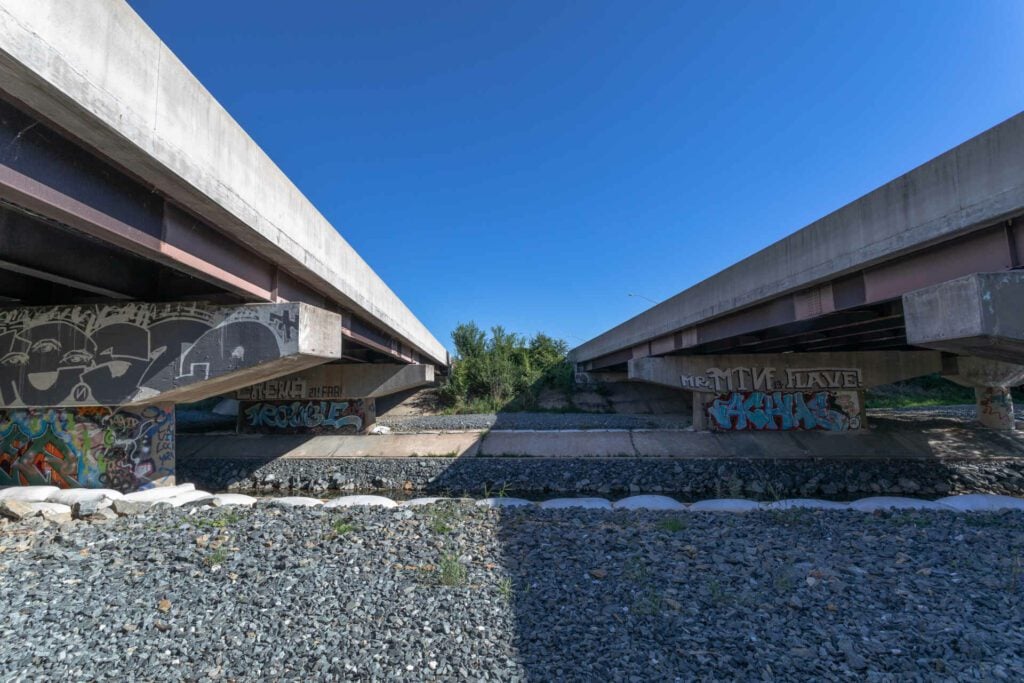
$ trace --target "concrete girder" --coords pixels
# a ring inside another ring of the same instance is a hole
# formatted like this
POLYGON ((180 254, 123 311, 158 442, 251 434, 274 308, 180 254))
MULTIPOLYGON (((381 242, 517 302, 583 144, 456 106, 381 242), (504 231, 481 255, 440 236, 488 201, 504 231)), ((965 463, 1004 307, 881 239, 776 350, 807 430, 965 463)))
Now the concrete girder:
MULTIPOLYGON (((0 3, 0 90, 88 149, 102 150, 103 156, 224 236, 251 249, 303 287, 322 293, 329 302, 350 310, 440 366, 448 363, 446 350, 404 304, 143 21, 126 2, 65 3, 52 0, 0 3)), ((167 261, 167 243, 122 222, 73 226, 98 230, 130 249, 142 249, 151 259, 167 261)), ((268 299, 274 292, 222 271, 226 281, 260 299, 268 299)), ((184 249, 176 249, 177 266, 197 260, 184 249)), ((40 199, 54 188, 33 186, 31 193, 40 199)))
POLYGON ((126 303, 8 309, 0 312, 0 406, 8 408, 39 407, 110 406, 165 404, 199 400, 341 357, 341 316, 306 304, 294 303, 211 307, 194 303, 149 304, 126 303))
POLYGON ((948 379, 963 386, 975 388, 984 387, 1011 387, 1024 384, 1024 365, 1015 364, 983 358, 968 356, 960 356, 947 359, 942 375, 948 379))
POLYGON ((434 366, 419 364, 402 365, 394 364, 352 364, 348 365, 323 365, 294 374, 239 389, 235 396, 240 400, 301 400, 331 398, 375 398, 430 384, 434 382, 434 366))
POLYGON ((1011 363, 1024 363, 1024 270, 991 273, 977 273, 911 292, 903 296, 903 302, 908 344, 1011 363))
POLYGON ((812 390, 819 388, 834 388, 858 390, 942 371, 941 353, 931 351, 867 351, 770 354, 742 354, 715 356, 677 356, 632 359, 628 364, 628 379, 636 381, 650 382, 701 393, 721 393, 729 391, 769 390, 773 389, 812 390))

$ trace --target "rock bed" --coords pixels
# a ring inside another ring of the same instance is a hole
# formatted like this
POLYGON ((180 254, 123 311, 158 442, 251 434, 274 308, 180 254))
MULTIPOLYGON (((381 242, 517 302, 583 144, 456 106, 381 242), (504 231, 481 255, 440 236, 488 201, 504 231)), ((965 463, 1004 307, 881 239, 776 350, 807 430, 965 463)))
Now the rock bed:
POLYGON ((502 488, 513 495, 532 497, 556 494, 591 494, 668 493, 686 500, 727 496, 767 499, 793 497, 853 498, 874 495, 940 496, 949 494, 982 492, 1024 496, 1024 461, 1012 459, 915 460, 779 459, 535 458, 401 458, 237 460, 181 458, 178 463, 178 477, 209 489, 248 491, 264 493, 319 493, 377 489, 414 491, 432 495, 479 495, 502 488))
POLYGON ((495 429, 508 430, 639 429, 686 429, 692 425, 690 417, 682 415, 637 415, 605 413, 524 413, 443 415, 378 417, 376 424, 387 427, 394 433, 416 433, 428 431, 458 431, 495 429))
POLYGON ((0 628, 0 668, 10 680, 313 680, 706 680, 841 679, 1020 680, 1024 673, 1024 512, 972 513, 903 510, 870 514, 822 510, 763 510, 746 514, 483 507, 471 504, 447 503, 419 507, 281 508, 265 506, 206 509, 155 508, 103 523, 49 523, 39 518, 0 524, 0 592, 7 612, 0 628))

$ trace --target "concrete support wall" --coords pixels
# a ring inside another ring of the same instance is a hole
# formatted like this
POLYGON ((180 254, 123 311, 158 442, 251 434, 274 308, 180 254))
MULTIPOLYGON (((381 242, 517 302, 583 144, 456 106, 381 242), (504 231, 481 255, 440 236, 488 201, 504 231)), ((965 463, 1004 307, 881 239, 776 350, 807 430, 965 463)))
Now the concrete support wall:
POLYGON ((40 484, 110 488, 126 491, 174 482, 174 402, 201 399, 341 356, 341 321, 339 315, 300 303, 210 307, 199 304, 154 304, 132 303, 11 309, 0 311, 0 486, 40 484))
POLYGON ((125 492, 153 486, 174 484, 175 471, 175 426, 173 405, 155 405, 137 408, 119 409, 89 407, 0 409, 0 486, 33 485, 53 485, 65 488, 75 487, 110 488, 125 492))
POLYGON ((860 352, 769 354, 718 356, 682 356, 634 359, 627 365, 630 380, 658 383, 694 392, 694 428, 727 431, 821 430, 844 431, 866 427, 863 389, 941 371, 941 354, 934 352, 893 352, 860 352))
POLYGON ((253 433, 286 434, 356 434, 365 432, 375 421, 375 398, 349 398, 351 399, 242 402, 239 407, 239 431, 253 433))

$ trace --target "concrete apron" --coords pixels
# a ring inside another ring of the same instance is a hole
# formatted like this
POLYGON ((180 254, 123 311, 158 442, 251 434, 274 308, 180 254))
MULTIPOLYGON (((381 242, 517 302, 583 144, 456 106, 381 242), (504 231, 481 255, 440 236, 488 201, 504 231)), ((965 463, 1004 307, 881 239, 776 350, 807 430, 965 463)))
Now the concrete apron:
POLYGON ((1024 457, 1024 435, 1017 432, 995 432, 982 429, 941 427, 911 430, 861 431, 835 434, 810 432, 762 433, 723 433, 670 430, 502 431, 372 435, 358 436, 178 435, 178 457, 184 459, 318 459, 440 457, 608 458, 631 457, 660 458, 750 458, 754 459, 865 458, 1024 457))

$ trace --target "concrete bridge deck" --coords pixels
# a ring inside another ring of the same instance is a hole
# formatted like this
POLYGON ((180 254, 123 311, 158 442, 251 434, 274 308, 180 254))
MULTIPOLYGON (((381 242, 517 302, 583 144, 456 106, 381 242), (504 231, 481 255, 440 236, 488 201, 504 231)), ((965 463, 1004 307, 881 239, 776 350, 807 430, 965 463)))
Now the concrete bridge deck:
MULTIPOLYGON (((1006 273, 1024 265, 1024 114, 1017 115, 857 200, 573 349, 570 355, 583 371, 624 370, 631 359, 679 354, 861 351, 877 349, 937 348, 935 332, 909 341, 903 295, 977 273, 1006 273)), ((957 319, 974 320, 963 307, 954 309, 952 300, 940 318, 934 309, 928 319, 940 327, 957 319)), ((1022 289, 1018 272, 1013 286, 1016 297, 1022 289)))
POLYGON ((175 472, 175 405, 238 392, 253 429, 303 430, 312 426, 358 433, 373 422, 376 397, 428 384, 449 364, 445 348, 130 7, 124 0, 77 2, 0 1, 0 486, 21 484, 100 487, 128 490, 173 483, 175 472))
POLYGON ((200 300, 226 302, 304 302, 342 314, 342 334, 351 344, 349 358, 366 361, 380 354, 397 361, 447 365, 447 351, 133 10, 121 1, 69 3, 41 0, 0 4, 0 260, 0 294, 12 302, 48 304, 103 300, 200 300))

